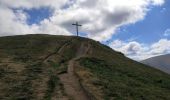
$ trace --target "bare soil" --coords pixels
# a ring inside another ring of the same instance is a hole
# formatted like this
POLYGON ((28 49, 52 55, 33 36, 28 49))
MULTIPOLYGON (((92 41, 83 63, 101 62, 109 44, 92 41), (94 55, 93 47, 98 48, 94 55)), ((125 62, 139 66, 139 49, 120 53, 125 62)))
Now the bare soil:
POLYGON ((59 75, 60 81, 63 83, 66 94, 68 95, 70 99, 77 100, 90 100, 90 99, 80 85, 80 83, 77 76, 75 74, 74 70, 75 64, 75 60, 86 55, 88 52, 90 48, 89 44, 82 43, 81 46, 77 52, 77 53, 76 57, 72 59, 68 62, 68 66, 67 73, 66 73, 59 75))

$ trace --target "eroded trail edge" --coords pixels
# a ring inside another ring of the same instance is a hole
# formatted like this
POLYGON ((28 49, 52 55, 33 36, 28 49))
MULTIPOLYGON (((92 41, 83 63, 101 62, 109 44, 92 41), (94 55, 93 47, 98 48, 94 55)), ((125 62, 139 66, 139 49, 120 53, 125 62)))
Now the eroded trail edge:
POLYGON ((85 56, 88 52, 90 48, 89 42, 88 44, 82 43, 81 46, 77 52, 77 53, 76 57, 71 59, 70 61, 69 59, 67 73, 61 74, 59 76, 61 82, 63 83, 66 94, 68 95, 70 99, 77 100, 90 100, 90 99, 87 95, 85 91, 84 91, 80 85, 80 83, 77 76, 75 75, 74 70, 75 63, 76 59, 80 59, 78 58, 85 56))

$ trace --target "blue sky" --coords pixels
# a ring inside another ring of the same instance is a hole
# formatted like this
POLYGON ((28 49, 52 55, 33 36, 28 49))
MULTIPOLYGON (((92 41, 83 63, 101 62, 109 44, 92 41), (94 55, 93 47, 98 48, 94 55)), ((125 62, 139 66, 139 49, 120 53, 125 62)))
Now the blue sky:
MULTIPOLYGON (((117 28, 116 34, 112 36, 112 38, 108 41, 111 41, 117 39, 123 40, 126 41, 130 41, 135 40, 144 43, 149 44, 153 43, 157 41, 161 38, 165 38, 170 39, 170 37, 166 37, 163 35, 165 31, 169 28, 170 28, 170 20, 169 22, 170 14, 170 1, 167 0, 163 6, 150 6, 150 9, 147 14, 145 18, 142 20, 133 24, 122 26, 118 29, 117 28)), ((30 25, 35 24, 39 24, 42 20, 47 19, 52 16, 53 12, 53 10, 48 7, 42 7, 40 8, 36 8, 27 10, 27 9, 22 10, 29 15, 28 16, 27 23, 30 25)), ((84 33, 82 32, 79 33, 84 36, 84 33)), ((108 43, 107 41, 106 45, 108 43)))
POLYGON ((34 24, 38 24, 43 20, 52 16, 53 10, 48 7, 42 7, 40 8, 35 8, 28 10, 29 9, 24 9, 23 11, 28 14, 29 18, 28 16, 27 22, 29 25, 34 24))
POLYGON ((91 38, 109 46, 115 50, 124 53, 126 56, 135 60, 140 60, 159 55, 170 53, 170 20, 169 22, 170 14, 170 0, 47 0, 39 0, 35 1, 19 0, 12 1, 0 0, 0 36, 14 35, 23 34, 34 34, 41 33, 57 35, 75 35, 76 31, 74 26, 72 26, 72 23, 78 22, 83 25, 80 29, 80 35, 86 37, 91 38))
POLYGON ((137 22, 138 23, 123 26, 115 33, 117 34, 112 36, 112 40, 117 39, 128 41, 130 39, 138 41, 143 43, 150 44, 155 42, 162 38, 165 38, 170 39, 170 35, 169 37, 166 37, 163 35, 165 31, 169 28, 170 28, 170 1, 168 0, 167 0, 165 4, 162 6, 157 6, 152 7, 150 11, 149 10, 144 20, 137 22))

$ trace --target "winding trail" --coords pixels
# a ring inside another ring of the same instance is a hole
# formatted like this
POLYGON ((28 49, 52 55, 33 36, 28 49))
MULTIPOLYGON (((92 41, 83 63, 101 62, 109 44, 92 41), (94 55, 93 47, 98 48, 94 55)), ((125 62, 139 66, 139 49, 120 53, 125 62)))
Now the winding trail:
POLYGON ((90 100, 90 99, 87 95, 85 91, 84 91, 80 85, 78 78, 75 74, 74 72, 75 62, 76 59, 80 59, 79 58, 87 55, 90 48, 89 42, 88 44, 82 43, 81 42, 81 46, 77 52, 77 53, 76 57, 71 59, 68 63, 68 66, 67 73, 61 74, 59 76, 61 82, 63 83, 66 94, 68 95, 70 99, 77 100, 90 100))
POLYGON ((56 51, 51 53, 45 57, 42 61, 42 62, 46 62, 50 57, 56 54, 59 54, 68 44, 72 41, 72 37, 70 40, 66 42, 56 51))

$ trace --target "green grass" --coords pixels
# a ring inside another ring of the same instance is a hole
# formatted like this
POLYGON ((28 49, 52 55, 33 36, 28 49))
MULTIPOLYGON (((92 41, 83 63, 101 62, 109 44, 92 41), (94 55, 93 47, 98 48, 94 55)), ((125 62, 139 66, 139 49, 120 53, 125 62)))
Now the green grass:
POLYGON ((48 86, 45 97, 43 98, 46 100, 51 100, 52 95, 57 86, 61 85, 60 84, 59 79, 56 75, 50 75, 50 78, 47 84, 48 86))
MULTIPOLYGON (((132 70, 128 69, 124 69, 125 67, 126 66, 112 65, 108 65, 106 62, 106 61, 94 58, 82 58, 80 61, 81 65, 83 66, 92 73, 95 77, 95 79, 98 79, 95 83, 95 80, 94 80, 93 84, 98 86, 103 89, 104 95, 104 99, 106 100, 110 100, 114 98, 114 100, 125 100, 129 99, 136 100, 169 100, 170 98, 170 77, 166 75, 164 76, 155 75, 151 73, 150 74, 152 75, 146 76, 142 74, 148 74, 146 73, 136 72, 132 70)), ((146 71, 149 68, 145 68, 146 71)))
MULTIPOLYGON (((1 95, 1 93, 5 93, 5 94, 2 99, 3 100, 28 100, 33 99, 32 81, 31 83, 31 81, 35 80, 37 78, 37 74, 36 75, 34 71, 33 73, 34 68, 35 68, 36 67, 27 66, 27 68, 23 71, 20 74, 15 71, 14 71, 10 68, 6 67, 2 68, 3 70, 2 69, 3 73, 3 76, 0 78, 2 86, 1 84, 1 86, 4 90, 4 91, 0 93, 1 95), (29 68, 33 68, 33 69, 32 69, 29 68)), ((36 71, 37 73, 37 69, 36 70, 36 71)))
POLYGON ((41 91, 46 94, 41 97, 47 99, 51 99, 56 92, 59 91, 64 93, 64 89, 59 80, 57 74, 62 74, 67 72, 68 61, 76 56, 76 54, 79 49, 82 42, 90 43, 90 47, 89 58, 84 58, 80 60, 82 66, 86 69, 87 73, 90 72, 95 77, 92 77, 92 84, 103 91, 104 97, 101 99, 110 100, 114 99, 117 100, 128 100, 126 99, 135 100, 170 100, 170 76, 160 71, 144 65, 134 61, 127 58, 120 52, 116 52, 110 48, 101 44, 98 42, 88 39, 77 37, 64 36, 42 35, 37 35, 12 36, 6 37, 0 37, 0 85, 1 83, 0 92, 0 99, 9 100, 13 100, 22 99, 28 100, 32 99, 36 100, 39 92, 36 92, 40 89, 42 84, 45 89, 41 91), (50 64, 44 64, 43 60, 47 57, 50 64), (61 50, 60 54, 57 52, 61 50), (20 67, 22 69, 16 69, 20 67))
POLYGON ((57 72, 57 74, 62 74, 67 72, 68 66, 66 62, 67 61, 62 60, 58 62, 51 61, 49 60, 48 62, 50 66, 51 66, 53 71, 56 70, 57 72))
MULTIPOLYGON (((63 63, 65 63, 74 56, 74 52, 70 53, 69 54, 69 50, 63 49, 66 50, 61 53, 62 54, 57 54, 57 51, 66 43, 70 41, 71 37, 60 36, 42 35, 28 35, 24 36, 18 36, 0 37, 0 65, 0 73, 0 82, 1 86, 0 91, 0 99, 11 100, 16 100, 21 99, 25 100, 36 99, 38 95, 34 92, 39 89, 41 85, 34 86, 36 85, 34 84, 45 84, 42 86, 46 86, 48 87, 43 87, 47 89, 46 93, 46 97, 52 98, 51 97, 54 90, 56 86, 60 92, 61 90, 61 84, 58 84, 59 82, 57 74, 59 70, 59 72, 66 72, 67 70, 67 65, 63 63), (43 58, 54 52, 56 52, 55 54, 62 58, 58 58, 58 62, 54 62, 52 59, 53 62, 50 62, 50 66, 44 66, 43 62, 43 58), (11 66, 11 69, 8 69, 8 62, 10 64, 14 63, 18 64, 19 63, 24 64, 23 69, 21 72, 17 72, 16 69, 11 66), (49 77, 49 81, 46 83, 42 83, 45 81, 42 76, 49 77), (65 66, 60 67, 62 63, 65 66), (66 54, 68 55, 63 55, 66 54)), ((68 45, 68 49, 73 49, 69 47, 68 45)))
POLYGON ((59 68, 61 64, 60 63, 56 63, 52 61, 48 61, 48 62, 50 65, 51 66, 54 68, 59 68))

